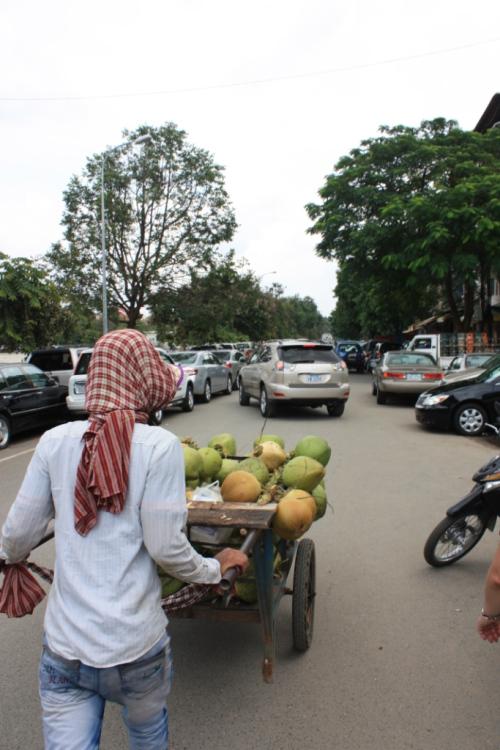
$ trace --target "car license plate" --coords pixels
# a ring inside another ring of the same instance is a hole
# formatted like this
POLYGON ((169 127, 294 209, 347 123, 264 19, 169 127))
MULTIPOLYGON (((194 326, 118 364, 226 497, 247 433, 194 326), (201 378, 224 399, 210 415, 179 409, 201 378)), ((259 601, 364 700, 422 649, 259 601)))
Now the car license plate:
POLYGON ((421 379, 421 374, 412 373, 408 373, 410 374, 407 374, 407 380, 410 381, 420 381, 421 379))
POLYGON ((318 374, 312 374, 306 376, 305 382, 310 383, 315 383, 322 382, 322 376, 318 374))

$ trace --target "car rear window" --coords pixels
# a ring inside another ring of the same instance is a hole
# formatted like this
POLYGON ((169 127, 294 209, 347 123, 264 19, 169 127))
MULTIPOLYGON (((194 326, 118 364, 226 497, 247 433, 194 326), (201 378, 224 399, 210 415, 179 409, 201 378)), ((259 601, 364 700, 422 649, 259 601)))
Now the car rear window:
POLYGON ((38 367, 43 371, 60 370, 73 370, 73 365, 70 350, 66 350, 64 351, 54 351, 34 352, 30 357, 30 363, 38 367))
POLYGON ((493 355, 491 354, 485 354, 481 355, 475 354, 471 354, 466 357, 466 367, 480 367, 487 363, 488 361, 492 359, 493 355))
POLYGON ((437 365, 431 355, 421 354, 403 353, 405 354, 388 354, 386 360, 386 365, 400 365, 411 366, 415 365, 432 366, 437 365))
POLYGON ((334 351, 332 346, 317 344, 308 346, 298 345, 283 346, 279 348, 278 353, 279 359, 288 364, 307 363, 312 363, 316 362, 323 363, 337 363, 341 361, 337 354, 334 351))
POLYGON ((171 355, 175 362, 179 363, 192 364, 196 362, 198 356, 196 352, 173 352, 171 355))
POLYGON ((83 375, 87 374, 88 369, 92 353, 93 352, 88 352, 81 355, 76 367, 75 372, 76 375, 83 375))
POLYGON ((219 360, 223 362, 229 360, 231 356, 231 352, 227 351, 215 350, 211 353, 219 360))

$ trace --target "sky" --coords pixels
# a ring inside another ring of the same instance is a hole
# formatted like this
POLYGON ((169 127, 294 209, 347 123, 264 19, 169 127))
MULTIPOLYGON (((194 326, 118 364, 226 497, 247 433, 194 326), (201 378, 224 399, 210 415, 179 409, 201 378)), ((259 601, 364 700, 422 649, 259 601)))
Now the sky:
POLYGON ((423 120, 440 116, 456 120, 463 129, 473 129, 492 97, 500 88, 500 3, 496 0, 420 0, 417 4, 393 0, 254 0, 250 3, 237 0, 85 0, 2 0, 0 7, 0 105, 2 132, 0 143, 0 251, 12 256, 40 256, 62 237, 63 192, 71 176, 82 172, 87 157, 122 142, 122 130, 171 122, 187 132, 190 143, 209 151, 225 171, 226 184, 239 226, 230 246, 247 261, 265 288, 278 281, 289 295, 311 296, 325 316, 334 308, 335 264, 316 257, 315 246, 319 238, 306 233, 311 223, 303 206, 318 199, 318 191, 338 160, 365 139, 376 136, 380 125, 417 125, 423 120))

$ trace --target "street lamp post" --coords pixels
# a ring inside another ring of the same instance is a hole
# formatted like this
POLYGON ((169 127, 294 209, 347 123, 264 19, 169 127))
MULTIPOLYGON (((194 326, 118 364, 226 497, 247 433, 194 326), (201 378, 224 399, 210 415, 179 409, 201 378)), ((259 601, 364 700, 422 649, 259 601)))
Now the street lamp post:
MULTIPOLYGON (((106 245, 105 192, 104 184, 105 180, 105 167, 106 157, 114 151, 117 151, 129 144, 123 143, 112 148, 105 150, 101 159, 101 255, 102 296, 102 316, 103 334, 108 333, 108 314, 107 291, 107 254, 106 245)), ((132 141, 132 145, 143 143, 151 140, 151 137, 148 133, 132 141)))

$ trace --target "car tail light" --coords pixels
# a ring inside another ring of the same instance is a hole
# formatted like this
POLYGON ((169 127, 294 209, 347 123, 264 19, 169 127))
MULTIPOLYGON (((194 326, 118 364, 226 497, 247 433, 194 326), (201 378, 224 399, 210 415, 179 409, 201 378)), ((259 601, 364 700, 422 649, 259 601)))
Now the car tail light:
POLYGON ((232 363, 230 362, 225 362, 224 365, 227 369, 231 369, 232 367, 232 363))
POLYGON ((443 377, 443 373, 424 373, 422 378, 429 380, 441 380, 443 377))
POLYGON ((184 369, 184 374, 187 376, 194 376, 198 373, 198 369, 196 368, 187 367, 182 369, 184 369))
POLYGON ((384 372, 383 374, 383 378, 392 379, 405 379, 406 376, 405 373, 399 372, 384 372))
POLYGON ((275 369, 279 371, 283 371, 285 366, 285 365, 284 361, 280 360, 278 360, 275 365, 275 369))

